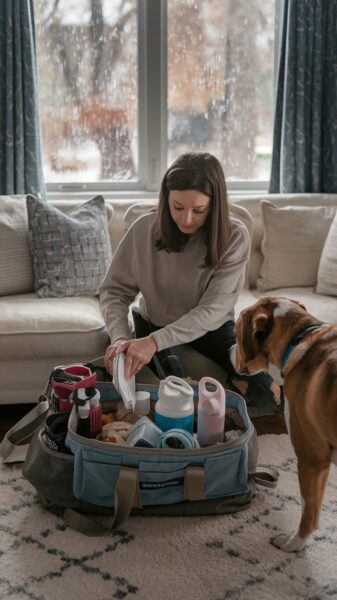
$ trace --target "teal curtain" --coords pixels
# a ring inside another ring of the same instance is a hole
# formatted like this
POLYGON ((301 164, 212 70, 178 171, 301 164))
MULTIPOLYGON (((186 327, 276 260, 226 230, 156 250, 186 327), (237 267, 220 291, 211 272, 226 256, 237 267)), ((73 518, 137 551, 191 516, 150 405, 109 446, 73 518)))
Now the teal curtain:
POLYGON ((312 192, 337 193, 337 0, 285 0, 281 51, 278 78, 271 177, 269 191, 273 193, 312 192))
POLYGON ((33 193, 45 198, 45 187, 43 178, 38 106, 37 77, 33 0, 1 0, 0 15, 0 194, 20 194, 33 193))

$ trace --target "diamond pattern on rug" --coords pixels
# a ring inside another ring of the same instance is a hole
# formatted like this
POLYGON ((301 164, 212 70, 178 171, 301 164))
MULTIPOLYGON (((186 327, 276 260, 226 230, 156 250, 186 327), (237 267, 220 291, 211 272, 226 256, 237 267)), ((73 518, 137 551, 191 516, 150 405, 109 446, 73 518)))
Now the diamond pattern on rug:
POLYGON ((0 598, 12 600, 58 600, 63 597, 67 600, 170 600, 174 598, 185 600, 261 600, 298 598, 317 600, 337 597, 337 579, 335 567, 335 553, 337 538, 336 509, 337 471, 332 467, 322 512, 320 529, 315 534, 305 550, 297 554, 286 554, 269 544, 269 538, 279 530, 296 528, 301 510, 295 457, 287 435, 267 435, 258 437, 260 450, 259 462, 276 467, 280 473, 279 483, 275 491, 259 487, 251 506, 245 511, 227 515, 200 517, 131 517, 125 527, 104 538, 89 538, 69 529, 60 518, 41 508, 36 502, 34 488, 21 476, 21 469, 18 465, 0 466, 0 598))

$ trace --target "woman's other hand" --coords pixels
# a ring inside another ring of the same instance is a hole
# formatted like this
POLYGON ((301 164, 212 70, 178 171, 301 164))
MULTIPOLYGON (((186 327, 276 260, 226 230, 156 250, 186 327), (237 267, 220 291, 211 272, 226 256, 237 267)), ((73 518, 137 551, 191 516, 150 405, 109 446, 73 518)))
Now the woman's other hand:
POLYGON ((111 375, 112 369, 112 362, 114 357, 119 353, 124 352, 126 356, 125 361, 125 369, 124 373, 127 381, 134 375, 141 370, 144 365, 150 362, 157 349, 157 345, 154 339, 151 335, 143 338, 128 340, 118 340, 108 347, 105 354, 104 363, 106 369, 111 375))

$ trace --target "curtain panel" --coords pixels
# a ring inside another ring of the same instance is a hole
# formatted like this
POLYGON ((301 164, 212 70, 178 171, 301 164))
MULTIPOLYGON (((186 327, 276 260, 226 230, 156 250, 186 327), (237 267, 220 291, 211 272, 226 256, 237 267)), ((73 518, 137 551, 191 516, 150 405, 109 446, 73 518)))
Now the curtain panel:
POLYGON ((20 194, 33 193, 45 198, 45 190, 42 167, 41 148, 38 103, 36 54, 33 4, 33 0, 6 0, 1 2, 0 17, 0 194, 20 194))
POLYGON ((273 149, 270 188, 270 193, 318 192, 337 193, 337 0, 285 0, 282 38, 276 100, 273 149))

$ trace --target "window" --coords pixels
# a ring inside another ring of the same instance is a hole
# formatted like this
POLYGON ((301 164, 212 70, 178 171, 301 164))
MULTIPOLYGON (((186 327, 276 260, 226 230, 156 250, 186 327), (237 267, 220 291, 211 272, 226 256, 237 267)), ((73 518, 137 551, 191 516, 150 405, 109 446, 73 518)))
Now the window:
POLYGON ((45 179, 51 182, 70 182, 74 180, 86 182, 107 180, 112 182, 137 180, 138 135, 137 34, 137 0, 122 2, 105 2, 101 0, 37 0, 36 7, 40 113, 43 145, 45 179))
POLYGON ((51 188, 140 189, 155 190, 167 165, 182 152, 189 150, 201 150, 213 152, 222 162, 228 182, 256 182, 269 179, 272 139, 275 0, 249 0, 249 11, 245 0, 104 0, 35 0, 40 111, 45 177, 51 188))

